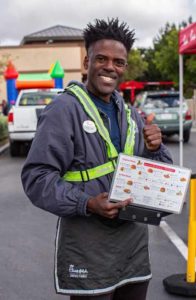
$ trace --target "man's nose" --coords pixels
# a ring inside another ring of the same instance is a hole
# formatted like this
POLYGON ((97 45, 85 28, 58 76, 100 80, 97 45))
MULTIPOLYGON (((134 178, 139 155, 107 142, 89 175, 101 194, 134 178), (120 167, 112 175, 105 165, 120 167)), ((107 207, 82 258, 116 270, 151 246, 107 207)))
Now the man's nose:
POLYGON ((114 64, 112 59, 109 59, 105 62, 104 67, 105 68, 108 70, 114 70, 114 64))

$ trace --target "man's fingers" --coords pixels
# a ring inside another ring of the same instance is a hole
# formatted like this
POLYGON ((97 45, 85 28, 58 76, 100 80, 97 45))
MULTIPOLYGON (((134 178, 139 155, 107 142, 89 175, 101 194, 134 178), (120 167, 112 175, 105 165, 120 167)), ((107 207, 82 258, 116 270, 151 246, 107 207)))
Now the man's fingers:
POLYGON ((120 201, 116 203, 116 208, 118 208, 119 209, 124 207, 132 203, 133 201, 133 199, 131 198, 129 198, 123 201, 120 201))
POLYGON ((96 213, 108 218, 112 219, 118 216, 119 212, 119 208, 120 209, 126 206, 132 202, 132 200, 133 199, 129 198, 123 201, 115 202, 109 202, 108 199, 108 193, 104 193, 106 192, 99 194, 97 197, 89 199, 87 204, 87 208, 89 212, 94 213, 96 213))
POLYGON ((115 209, 110 210, 107 215, 108 218, 112 219, 117 217, 119 213, 119 209, 115 208, 115 209))
POLYGON ((108 193, 106 192, 102 193, 99 195, 103 198, 107 198, 108 197, 108 193))
POLYGON ((143 132, 145 136, 149 136, 149 135, 161 133, 161 131, 159 127, 155 124, 151 124, 153 125, 145 125, 143 129, 143 132))
POLYGON ((150 125, 145 125, 143 130, 144 140, 147 148, 152 151, 156 151, 160 146, 160 145, 162 142, 162 134, 160 129, 156 124, 152 124, 150 125))
POLYGON ((112 208, 111 206, 107 213, 107 217, 111 219, 113 219, 117 217, 119 213, 119 210, 122 209, 133 202, 133 200, 134 199, 130 198, 123 201, 120 201, 116 203, 112 203, 112 208))
POLYGON ((163 138, 162 137, 161 133, 155 133, 157 134, 153 134, 149 136, 145 137, 145 141, 149 143, 153 143, 157 141, 159 141, 163 138))

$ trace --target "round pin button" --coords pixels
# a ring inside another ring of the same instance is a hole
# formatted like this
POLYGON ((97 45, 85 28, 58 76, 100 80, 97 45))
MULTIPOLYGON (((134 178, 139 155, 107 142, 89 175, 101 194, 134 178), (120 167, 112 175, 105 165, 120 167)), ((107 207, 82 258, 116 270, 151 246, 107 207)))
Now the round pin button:
POLYGON ((85 122, 84 120, 83 127, 84 131, 88 133, 95 133, 97 130, 94 122, 90 120, 86 120, 85 122))

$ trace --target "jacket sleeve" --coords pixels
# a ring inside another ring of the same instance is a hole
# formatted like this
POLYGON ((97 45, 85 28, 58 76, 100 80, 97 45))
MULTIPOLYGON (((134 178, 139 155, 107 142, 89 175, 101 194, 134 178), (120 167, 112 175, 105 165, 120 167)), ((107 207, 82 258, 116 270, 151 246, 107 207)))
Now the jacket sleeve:
POLYGON ((56 100, 52 104, 47 106, 39 119, 37 131, 23 168, 21 176, 23 187, 26 194, 33 204, 38 207, 59 216, 63 216, 86 215, 86 204, 90 196, 83 192, 82 187, 83 183, 73 184, 64 181, 62 177, 69 167, 74 158, 74 138, 72 120, 68 108, 66 110, 66 105, 62 105, 61 101, 56 100))
POLYGON ((167 163, 172 164, 173 162, 173 160, 170 152, 166 146, 162 143, 161 142, 160 148, 156 151, 151 151, 146 148, 144 141, 143 135, 143 131, 144 125, 145 127, 144 121, 137 111, 133 106, 131 109, 132 114, 132 118, 135 120, 136 124, 137 139, 137 143, 138 147, 137 152, 139 155, 139 156, 150 159, 167 163))

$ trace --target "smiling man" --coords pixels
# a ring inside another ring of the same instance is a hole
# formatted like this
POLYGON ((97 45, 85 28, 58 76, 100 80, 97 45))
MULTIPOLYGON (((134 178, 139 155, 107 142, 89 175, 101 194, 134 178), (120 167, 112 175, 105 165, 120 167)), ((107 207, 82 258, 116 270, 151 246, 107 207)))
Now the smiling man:
POLYGON ((90 46, 88 50, 88 54, 85 58, 84 65, 85 69, 89 70, 88 75, 87 85, 87 89, 95 95, 99 97, 106 102, 110 102, 110 98, 114 90, 118 85, 125 71, 127 64, 127 51, 123 44, 119 41, 103 39, 98 41, 90 46))
POLYGON ((108 20, 96 20, 94 24, 88 24, 84 32, 84 37, 87 54, 84 61, 84 66, 87 71, 87 79, 86 86, 73 80, 62 94, 57 97, 55 101, 47 106, 40 117, 36 135, 22 171, 22 181, 26 194, 35 205, 60 217, 58 223, 56 240, 55 263, 55 283, 57 292, 71 296, 71 300, 142 300, 146 299, 148 283, 151 277, 148 249, 148 232, 147 225, 126 221, 118 220, 119 210, 131 203, 131 199, 116 203, 109 202, 108 197, 117 158, 120 152, 130 155, 136 155, 165 162, 172 162, 168 149, 162 144, 160 129, 154 124, 144 125, 141 118, 135 109, 126 107, 122 98, 116 89, 126 69, 127 63, 127 57, 134 41, 134 34, 125 23, 120 23, 118 19, 108 20))

